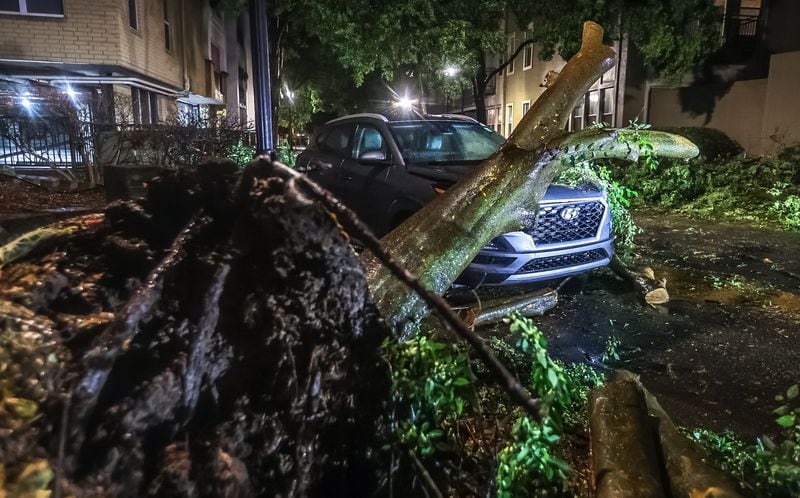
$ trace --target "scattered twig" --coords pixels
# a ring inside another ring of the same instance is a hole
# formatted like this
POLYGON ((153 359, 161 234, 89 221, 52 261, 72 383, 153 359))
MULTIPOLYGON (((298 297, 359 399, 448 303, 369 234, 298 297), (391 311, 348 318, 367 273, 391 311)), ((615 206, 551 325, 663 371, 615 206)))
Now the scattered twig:
POLYGON ((422 478, 436 498, 443 498, 443 495, 432 478, 427 470, 418 458, 413 450, 408 449, 408 453, 412 460, 415 464, 422 478))

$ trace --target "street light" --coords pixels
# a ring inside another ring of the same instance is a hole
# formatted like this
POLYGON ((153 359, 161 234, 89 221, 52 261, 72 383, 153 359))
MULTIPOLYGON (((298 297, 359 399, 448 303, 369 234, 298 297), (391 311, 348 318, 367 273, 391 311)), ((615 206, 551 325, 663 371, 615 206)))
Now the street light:
POLYGON ((445 76, 448 77, 454 77, 458 75, 459 71, 458 67, 452 66, 447 66, 443 71, 445 76))
POLYGON ((74 100, 78 97, 78 92, 73 89, 70 84, 66 85, 65 93, 69 98, 74 100))
POLYGON ((394 104, 396 106, 406 111, 410 111, 413 107, 416 100, 412 100, 407 96, 403 96, 398 99, 394 104))

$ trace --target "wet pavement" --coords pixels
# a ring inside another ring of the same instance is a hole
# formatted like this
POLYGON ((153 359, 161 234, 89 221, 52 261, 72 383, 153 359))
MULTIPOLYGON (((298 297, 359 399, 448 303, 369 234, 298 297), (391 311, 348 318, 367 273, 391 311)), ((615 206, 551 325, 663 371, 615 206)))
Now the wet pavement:
POLYGON ((705 427, 717 431, 732 430, 747 438, 775 432, 774 416, 770 413, 777 405, 773 397, 800 379, 800 235, 737 224, 720 223, 652 213, 638 214, 637 219, 645 232, 639 237, 631 268, 653 267, 657 278, 666 278, 671 302, 655 309, 642 304, 641 298, 608 270, 597 271, 570 283, 562 292, 560 305, 536 321, 549 337, 552 352, 563 360, 590 362, 603 366, 602 355, 610 337, 616 337, 621 343, 617 350, 619 360, 605 360, 607 365, 636 371, 680 426, 705 427))

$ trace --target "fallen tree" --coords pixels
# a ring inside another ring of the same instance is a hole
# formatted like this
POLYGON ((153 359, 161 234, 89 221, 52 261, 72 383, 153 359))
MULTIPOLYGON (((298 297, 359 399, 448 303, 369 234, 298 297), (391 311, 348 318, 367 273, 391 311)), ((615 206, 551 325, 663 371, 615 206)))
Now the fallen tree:
MULTIPOLYGON (((503 232, 520 229, 538 213, 538 205, 551 182, 564 169, 579 162, 604 158, 635 160, 641 155, 651 153, 662 157, 691 158, 698 154, 696 146, 681 136, 646 130, 624 130, 590 129, 571 134, 563 134, 566 121, 575 103, 601 75, 613 65, 614 51, 603 44, 603 29, 595 23, 586 22, 581 50, 569 61, 554 84, 535 102, 504 146, 467 177, 409 218, 381 240, 402 266, 414 269, 424 287, 439 295, 444 293, 488 241, 503 232)), ((430 309, 421 296, 397 278, 373 252, 366 252, 361 259, 367 272, 370 290, 379 309, 393 330, 405 338, 412 336, 430 309)))
MULTIPOLYGON (((483 245, 498 233, 519 227, 536 209, 542 194, 560 170, 576 162, 600 157, 633 158, 642 151, 622 130, 594 130, 563 136, 562 122, 577 97, 611 65, 611 49, 602 45, 602 29, 588 22, 582 50, 524 120, 507 145, 473 175, 413 217, 382 242, 366 236, 365 276, 328 211, 348 217, 349 211, 297 173, 261 161, 239 176, 231 163, 213 163, 199 169, 196 177, 173 173, 152 184, 145 202, 112 205, 101 222, 54 241, 47 251, 38 246, 21 258, 17 245, 0 282, 6 330, 2 350, 11 360, 1 379, 7 398, 1 420, 5 487, 19 491, 35 482, 54 483, 55 495, 315 496, 372 494, 384 484, 386 470, 377 464, 386 430, 382 416, 389 385, 387 366, 379 360, 378 345, 392 332, 407 338, 431 309, 468 342, 513 399, 536 420, 540 406, 475 333, 460 320, 440 296, 483 245), (367 284, 377 302, 370 302, 367 284), (405 270, 413 267, 420 279, 405 270)), ((693 155, 693 145, 677 136, 646 132, 657 153, 674 158, 693 155)))
POLYGON ((196 174, 171 174, 153 183, 145 202, 112 205, 103 216, 74 230, 41 232, 51 237, 1 269, 0 288, 0 381, 3 397, 0 413, 0 465, 3 488, 12 496, 51 488, 56 496, 367 496, 376 492, 386 471, 380 456, 387 434, 384 402, 389 399, 390 374, 379 353, 380 343, 390 335, 368 298, 366 283, 356 257, 328 212, 297 189, 283 168, 262 164, 261 170, 240 176, 230 162, 202 166, 196 174))

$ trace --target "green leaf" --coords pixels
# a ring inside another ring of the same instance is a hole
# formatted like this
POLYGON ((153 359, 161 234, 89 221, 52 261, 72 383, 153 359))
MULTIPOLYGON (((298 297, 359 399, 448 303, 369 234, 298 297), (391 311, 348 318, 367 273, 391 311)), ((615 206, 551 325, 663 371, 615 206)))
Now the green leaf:
POLYGON ((800 387, 798 384, 794 384, 787 390, 786 395, 788 400, 792 400, 796 398, 800 395, 800 387))
POLYGON ((785 415, 789 413, 789 406, 787 405, 782 405, 775 409, 772 413, 779 416, 785 415))
POLYGON ((456 386, 465 386, 469 384, 469 380, 463 377, 459 377, 454 380, 453 383, 456 386))
POLYGON ((785 428, 787 428, 791 427, 795 424, 796 416, 793 414, 789 415, 785 415, 781 417, 779 417, 776 421, 779 425, 785 428))
POLYGON ((548 379, 552 387, 556 387, 557 386, 559 381, 557 373, 553 370, 548 370, 548 379))

